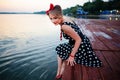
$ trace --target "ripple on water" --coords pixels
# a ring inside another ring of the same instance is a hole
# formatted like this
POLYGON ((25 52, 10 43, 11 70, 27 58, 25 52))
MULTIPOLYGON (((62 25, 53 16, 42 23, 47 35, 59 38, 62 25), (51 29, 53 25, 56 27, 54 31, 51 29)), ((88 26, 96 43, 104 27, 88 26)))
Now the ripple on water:
POLYGON ((4 50, 0 56, 0 78, 3 80, 34 80, 53 80, 56 73, 57 63, 56 58, 55 47, 58 43, 58 41, 48 40, 47 39, 45 43, 43 43, 32 41, 31 42, 24 44, 26 45, 24 48, 24 46, 20 49, 19 50, 16 43, 13 38, 13 41, 11 40, 7 42, 2 41, 0 42, 0 46, 1 46, 0 50, 1 52, 3 48, 4 50), (5 43, 2 43, 3 42, 5 43))

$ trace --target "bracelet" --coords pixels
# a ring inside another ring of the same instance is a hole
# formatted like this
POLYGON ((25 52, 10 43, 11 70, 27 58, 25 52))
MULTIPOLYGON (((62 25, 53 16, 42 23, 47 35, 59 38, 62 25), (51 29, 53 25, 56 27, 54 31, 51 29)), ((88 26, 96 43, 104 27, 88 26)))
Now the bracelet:
POLYGON ((74 56, 70 54, 71 57, 75 57, 74 56))

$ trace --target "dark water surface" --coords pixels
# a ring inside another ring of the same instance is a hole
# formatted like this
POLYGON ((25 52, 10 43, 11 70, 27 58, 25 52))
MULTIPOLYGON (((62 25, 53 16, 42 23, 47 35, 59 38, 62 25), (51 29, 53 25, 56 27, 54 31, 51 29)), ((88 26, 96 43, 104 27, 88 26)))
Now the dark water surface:
POLYGON ((0 40, 0 80, 48 80, 49 77, 49 80, 53 80, 54 77, 56 73, 57 63, 56 58, 56 54, 54 49, 58 42, 56 41, 47 40, 41 41, 41 38, 35 38, 27 40, 23 46, 21 44, 21 48, 19 50, 16 41, 18 39, 9 38, 8 39, 0 40))
POLYGON ((60 43, 59 38, 59 27, 50 27, 53 26, 50 21, 49 21, 47 16, 41 15, 0 15, 0 21, 2 22, 0 25, 1 30, 0 31, 0 80, 54 80, 54 78, 56 74, 57 64, 57 60, 56 56, 55 47, 60 43))

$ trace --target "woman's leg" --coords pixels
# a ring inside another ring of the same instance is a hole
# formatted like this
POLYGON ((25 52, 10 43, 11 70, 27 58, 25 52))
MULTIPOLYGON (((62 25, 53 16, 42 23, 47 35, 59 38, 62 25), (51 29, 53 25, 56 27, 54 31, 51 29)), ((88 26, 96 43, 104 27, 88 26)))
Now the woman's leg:
POLYGON ((62 75, 64 71, 65 67, 65 61, 63 61, 62 64, 60 74, 62 75))
POLYGON ((59 56, 57 56, 58 64, 57 75, 60 75, 61 70, 63 61, 62 60, 59 56))

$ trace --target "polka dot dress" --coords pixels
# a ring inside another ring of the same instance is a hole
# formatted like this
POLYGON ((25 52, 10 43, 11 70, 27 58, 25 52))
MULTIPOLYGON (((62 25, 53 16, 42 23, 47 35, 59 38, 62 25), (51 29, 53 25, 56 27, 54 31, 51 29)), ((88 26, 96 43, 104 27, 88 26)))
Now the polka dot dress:
MULTIPOLYGON (((97 67, 101 67, 102 63, 95 54, 91 46, 89 39, 84 35, 83 35, 81 31, 77 25, 70 22, 64 22, 63 25, 68 25, 76 31, 81 38, 82 40, 79 48, 78 49, 77 53, 75 55, 75 60, 77 64, 81 64, 86 66, 97 67)), ((74 46, 75 41, 69 36, 63 32, 62 33, 64 38, 70 40, 66 43, 59 44, 56 48, 56 51, 59 56, 62 60, 64 60, 68 59, 69 55, 70 55, 71 51, 74 46)))

